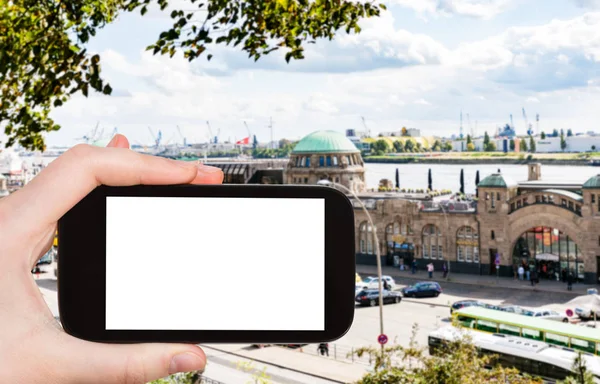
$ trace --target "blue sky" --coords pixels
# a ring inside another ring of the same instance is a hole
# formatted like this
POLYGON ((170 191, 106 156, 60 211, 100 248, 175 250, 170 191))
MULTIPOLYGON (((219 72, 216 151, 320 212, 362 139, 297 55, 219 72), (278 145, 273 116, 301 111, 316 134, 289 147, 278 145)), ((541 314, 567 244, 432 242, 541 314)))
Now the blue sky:
MULTIPOLYGON (((104 75, 115 90, 112 96, 93 95, 89 98, 76 97, 52 114, 63 128, 47 137, 49 145, 72 145, 99 122, 107 134, 116 127, 134 142, 146 144, 153 140, 146 127, 162 131, 166 141, 182 141, 175 128, 179 126, 189 141, 205 141, 207 136, 206 121, 221 132, 221 140, 247 137, 245 120, 261 142, 269 139, 268 118, 273 117, 275 138, 297 139, 318 129, 342 130, 362 127, 361 115, 373 132, 399 130, 404 126, 420 128, 424 134, 449 136, 458 133, 460 110, 464 115, 465 130, 469 130, 466 115, 470 117, 472 129, 481 134, 507 122, 512 112, 518 132, 526 131, 520 108, 526 108, 530 123, 540 113, 540 129, 569 128, 583 132, 600 128, 600 0, 387 0, 388 11, 379 18, 365 21, 360 35, 341 35, 332 42, 324 41, 307 48, 305 61, 286 64, 279 53, 255 62, 233 48, 211 47, 215 58, 208 64, 203 58, 191 64, 177 56, 173 58, 154 56, 144 50, 169 24, 168 12, 153 11, 143 17, 136 14, 121 14, 118 21, 102 30, 88 48, 101 54, 104 75)), ((187 0, 176 0, 174 5, 189 4, 187 0)))

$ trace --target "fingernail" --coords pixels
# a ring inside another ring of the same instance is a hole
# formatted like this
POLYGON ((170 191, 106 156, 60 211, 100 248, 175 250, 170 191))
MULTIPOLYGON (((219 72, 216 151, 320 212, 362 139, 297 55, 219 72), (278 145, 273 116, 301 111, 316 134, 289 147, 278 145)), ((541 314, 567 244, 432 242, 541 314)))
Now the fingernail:
POLYGON ((210 166, 204 165, 200 165, 198 169, 198 172, 204 174, 211 174, 219 172, 222 172, 221 168, 210 166))
POLYGON ((191 353, 183 353, 177 355, 172 358, 169 369, 169 374, 173 374, 181 372, 203 371, 205 367, 205 360, 198 355, 191 353))

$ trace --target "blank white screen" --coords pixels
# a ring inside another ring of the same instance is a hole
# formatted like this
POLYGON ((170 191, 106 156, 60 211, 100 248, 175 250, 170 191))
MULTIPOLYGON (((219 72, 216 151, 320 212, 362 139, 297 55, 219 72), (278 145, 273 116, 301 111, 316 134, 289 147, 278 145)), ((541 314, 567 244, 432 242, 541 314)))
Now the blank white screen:
POLYGON ((108 197, 106 211, 106 330, 324 330, 324 237, 324 199, 130 197, 108 197))

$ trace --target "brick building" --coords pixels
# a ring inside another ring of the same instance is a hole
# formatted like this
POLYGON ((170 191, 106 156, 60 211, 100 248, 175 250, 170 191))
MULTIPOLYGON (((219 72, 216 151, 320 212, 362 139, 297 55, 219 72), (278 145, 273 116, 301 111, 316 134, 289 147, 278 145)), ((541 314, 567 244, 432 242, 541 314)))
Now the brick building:
MULTIPOLYGON (((478 201, 466 202, 437 200, 420 201, 391 194, 363 194, 359 196, 368 207, 376 228, 383 265, 409 264, 414 258, 421 269, 432 261, 439 271, 443 263, 449 263, 451 272, 488 275, 512 276, 514 266, 519 264, 540 269, 544 278, 562 279, 565 272, 571 272, 578 280, 589 284, 598 283, 600 273, 600 175, 579 183, 549 183, 542 181, 540 164, 530 164, 528 181, 514 182, 499 174, 489 175, 478 184, 478 201)), ((357 208, 355 212, 357 262, 363 264, 376 264, 373 231, 363 211, 357 208)))

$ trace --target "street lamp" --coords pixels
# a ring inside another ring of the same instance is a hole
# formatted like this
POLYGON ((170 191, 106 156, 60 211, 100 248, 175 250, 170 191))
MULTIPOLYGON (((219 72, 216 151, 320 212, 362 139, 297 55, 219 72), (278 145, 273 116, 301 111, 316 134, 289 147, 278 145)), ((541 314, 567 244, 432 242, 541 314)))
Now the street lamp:
POLYGON ((438 204, 442 211, 443 212, 446 224, 446 228, 445 244, 446 254, 448 254, 447 270, 447 274, 446 279, 447 281, 449 279, 450 271, 450 256, 448 243, 448 239, 450 235, 450 229, 446 212, 444 208, 443 209, 443 205, 441 202, 438 204))
MULTIPOLYGON (((380 334, 384 334, 383 317, 383 300, 382 277, 382 270, 378 237, 376 233, 376 228, 368 211, 365 205, 355 193, 355 192, 341 184, 324 179, 317 182, 318 185, 338 187, 352 195, 359 203, 366 216, 371 227, 375 243, 377 268, 379 291, 378 297, 379 299, 380 334)), ((384 345, 381 343, 382 357, 383 355, 384 345)))

